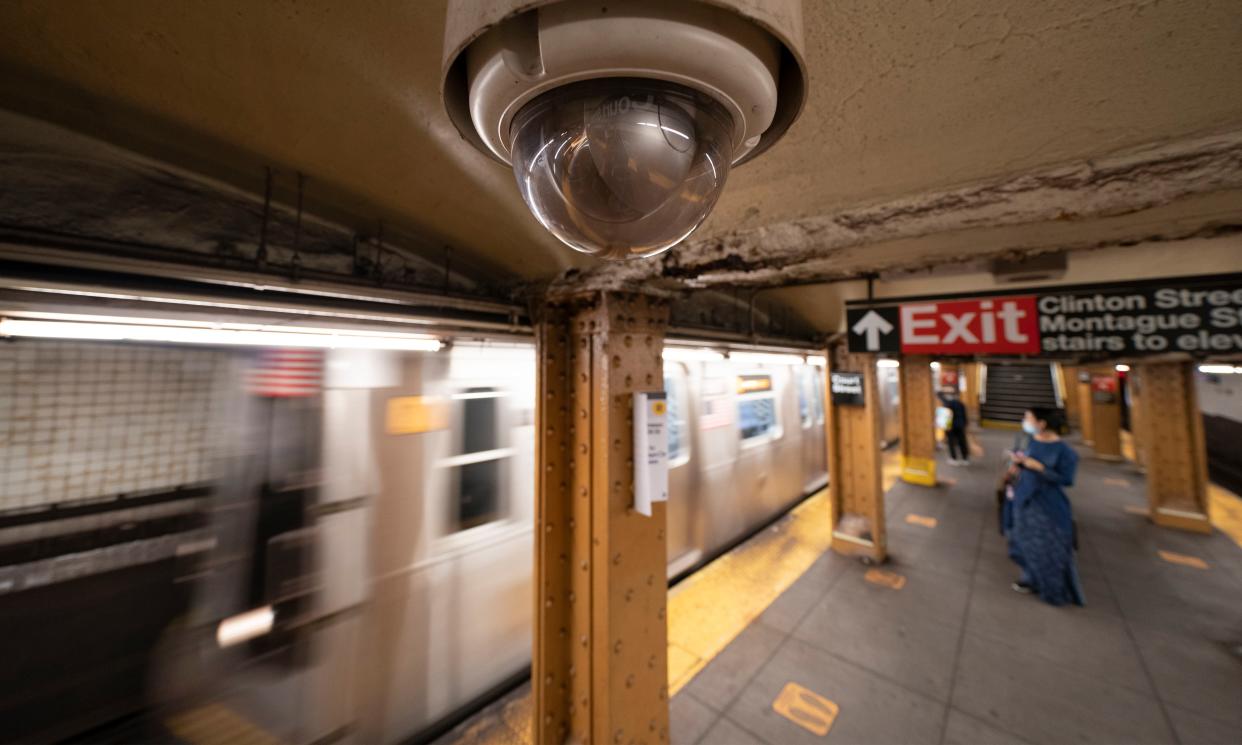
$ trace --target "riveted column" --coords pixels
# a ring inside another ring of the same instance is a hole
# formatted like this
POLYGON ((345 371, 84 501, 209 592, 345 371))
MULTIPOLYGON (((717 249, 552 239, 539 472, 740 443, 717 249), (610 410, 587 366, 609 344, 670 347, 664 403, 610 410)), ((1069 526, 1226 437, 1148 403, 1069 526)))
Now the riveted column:
POLYGON ((1193 363, 1175 361, 1145 363, 1138 367, 1144 411, 1144 436, 1138 438, 1145 462, 1150 518, 1158 525, 1206 533, 1212 530, 1208 515, 1206 450, 1202 419, 1196 392, 1193 363), (1157 425, 1154 413, 1159 412, 1157 425))
POLYGON ((962 395, 963 402, 971 419, 977 422, 979 418, 979 388, 980 364, 976 362, 968 362, 961 365, 961 373, 964 377, 965 384, 962 395))
POLYGON ((901 479, 909 483, 927 486, 936 485, 935 438, 935 426, 934 419, 935 405, 930 357, 919 355, 904 356, 899 371, 901 425, 901 479))
POLYGON ((1072 428, 1081 427, 1080 408, 1080 398, 1078 390, 1078 367, 1071 365, 1060 364, 1057 368, 1064 394, 1063 403, 1067 425, 1072 428))
POLYGON ((834 345, 827 350, 828 365, 825 426, 829 469, 829 489, 833 529, 832 548, 839 553, 864 556, 874 561, 883 561, 886 556, 886 524, 880 465, 880 416, 875 354, 849 354, 844 345, 834 345), (834 395, 835 373, 860 374, 863 388, 863 402, 845 403, 843 397, 834 395))
POLYGON ((1096 457, 1105 460, 1117 461, 1122 460, 1121 443, 1121 417, 1120 386, 1115 367, 1111 364, 1095 365, 1088 368, 1090 379, 1089 383, 1091 412, 1091 441, 1096 457))
POLYGON ((665 504, 656 503, 650 518, 633 511, 633 393, 663 390, 662 348, 669 308, 665 302, 636 295, 595 294, 547 306, 537 324, 539 368, 538 536, 536 548, 536 623, 532 674, 534 693, 534 743, 660 743, 668 741, 665 504))
POLYGON ((1137 365, 1132 367, 1127 379, 1127 387, 1129 403, 1129 427, 1132 451, 1126 453, 1126 457, 1132 457, 1135 465, 1142 471, 1145 467, 1145 454, 1143 448, 1143 442, 1152 435, 1148 430, 1149 420, 1145 418, 1146 408, 1143 399, 1143 386, 1141 370, 1137 365))
POLYGON ((1074 385, 1078 400, 1079 420, 1083 445, 1094 446, 1094 408, 1092 402, 1092 395, 1090 383, 1090 368, 1085 366, 1079 366, 1077 370, 1077 381, 1074 385))

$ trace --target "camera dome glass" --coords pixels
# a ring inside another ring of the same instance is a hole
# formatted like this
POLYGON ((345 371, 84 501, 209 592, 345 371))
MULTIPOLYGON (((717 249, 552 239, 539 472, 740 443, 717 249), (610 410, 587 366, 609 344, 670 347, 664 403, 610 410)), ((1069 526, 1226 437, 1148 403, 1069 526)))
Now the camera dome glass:
POLYGON ((530 210, 545 227, 571 248, 607 259, 655 256, 682 241, 708 216, 724 186, 732 157, 733 122, 722 106, 709 97, 684 86, 653 80, 616 78, 578 82, 546 93, 522 107, 512 122, 512 162, 518 186, 530 210))

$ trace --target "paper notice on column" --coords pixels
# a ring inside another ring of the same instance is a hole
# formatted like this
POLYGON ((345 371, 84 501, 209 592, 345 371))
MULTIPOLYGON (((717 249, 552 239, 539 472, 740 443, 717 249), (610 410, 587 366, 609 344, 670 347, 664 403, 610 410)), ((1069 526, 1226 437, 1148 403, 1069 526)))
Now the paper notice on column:
POLYGON ((635 393, 633 401, 634 425, 634 506, 637 512, 646 516, 652 516, 652 503, 668 501, 668 443, 666 394, 662 392, 635 393))

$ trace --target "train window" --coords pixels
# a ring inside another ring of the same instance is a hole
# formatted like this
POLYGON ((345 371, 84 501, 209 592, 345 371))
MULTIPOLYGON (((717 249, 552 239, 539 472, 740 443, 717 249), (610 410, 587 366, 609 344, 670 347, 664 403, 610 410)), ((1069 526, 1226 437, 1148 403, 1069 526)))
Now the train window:
POLYGON ((825 416, 825 404, 824 400, 825 392, 825 387, 822 369, 816 368, 812 368, 810 377, 811 379, 811 398, 814 417, 816 425, 823 425, 825 416))
POLYGON ((664 378, 664 387, 667 397, 668 408, 667 417, 668 445, 668 456, 671 463, 689 458, 689 430, 687 418, 687 407, 684 374, 679 371, 673 374, 666 371, 664 378))
POLYGON ((777 404, 771 376, 763 374, 741 375, 737 379, 738 405, 738 420, 739 430, 743 440, 751 440, 767 436, 779 438, 780 432, 777 411, 777 404))
POLYGON ((449 532, 461 531, 501 519, 503 510, 503 461, 512 454, 512 450, 502 447, 500 432, 500 397, 504 394, 494 388, 474 387, 452 396, 460 411, 457 453, 445 463, 451 470, 450 483, 449 532))
POLYGON ((808 428, 814 423, 814 415, 813 402, 815 398, 813 389, 814 379, 812 371, 802 367, 798 372, 798 399, 800 420, 802 428, 808 428))

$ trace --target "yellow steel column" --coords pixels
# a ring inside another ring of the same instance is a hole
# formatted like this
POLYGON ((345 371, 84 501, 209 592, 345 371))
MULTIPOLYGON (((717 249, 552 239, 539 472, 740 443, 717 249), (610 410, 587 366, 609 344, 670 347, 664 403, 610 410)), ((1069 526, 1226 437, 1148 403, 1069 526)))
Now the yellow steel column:
POLYGON ((1148 413, 1160 412, 1158 428, 1152 416, 1145 416, 1145 436, 1140 439, 1147 471, 1148 499, 1151 519, 1158 525, 1206 533, 1212 532, 1208 513, 1206 448, 1194 377, 1194 364, 1189 362, 1149 362, 1139 366, 1144 410, 1148 413))
POLYGON ((1090 366, 1091 436, 1092 446, 1097 457, 1106 460, 1121 460, 1121 415, 1120 388, 1116 370, 1112 364, 1090 366), (1103 389, 1107 386, 1111 387, 1107 390, 1103 389))
POLYGON ((1078 377, 1078 370, 1076 366, 1063 364, 1058 366, 1060 371, 1060 377, 1064 394, 1064 407, 1067 426, 1081 428, 1080 409, 1080 399, 1078 377))
POLYGON ((980 416, 979 411, 979 380, 980 364, 976 362, 968 362, 961 365, 961 373, 965 379, 965 387, 963 393, 963 402, 970 417, 977 422, 980 416))
POLYGON ((1140 366, 1133 366, 1128 374, 1127 387, 1129 394, 1129 411, 1130 439, 1133 450, 1132 454, 1135 465, 1141 470, 1145 468, 1145 454, 1143 450, 1143 443, 1152 435, 1147 430, 1148 421, 1145 417, 1146 409, 1143 397, 1143 384, 1140 366))
POLYGON ((536 623, 533 656, 533 734, 535 743, 660 743, 668 740, 665 504, 655 503, 651 518, 633 510, 632 393, 663 390, 662 347, 668 312, 667 303, 635 295, 595 294, 546 307, 537 323, 539 372, 537 418, 539 435, 537 459, 536 623))
POLYGON ((828 453, 830 504, 833 529, 832 548, 839 553, 864 556, 878 562, 886 558, 886 525, 880 465, 880 416, 875 356, 870 354, 849 354, 843 344, 827 349, 826 402, 825 430, 828 453), (859 406, 833 404, 831 379, 834 372, 854 372, 863 374, 864 404, 859 406))
POLYGON ((932 380, 931 357, 910 354, 902 359, 899 371, 899 381, 901 400, 901 479, 909 483, 934 487, 936 483, 935 440, 935 429, 934 414, 936 406, 932 380))
POLYGON ((1075 388, 1077 395, 1079 414, 1079 420, 1083 443, 1088 446, 1094 446, 1094 409, 1092 401, 1091 387, 1089 381, 1081 378, 1089 376, 1089 367, 1082 366, 1077 368, 1079 378, 1075 384, 1075 388))

